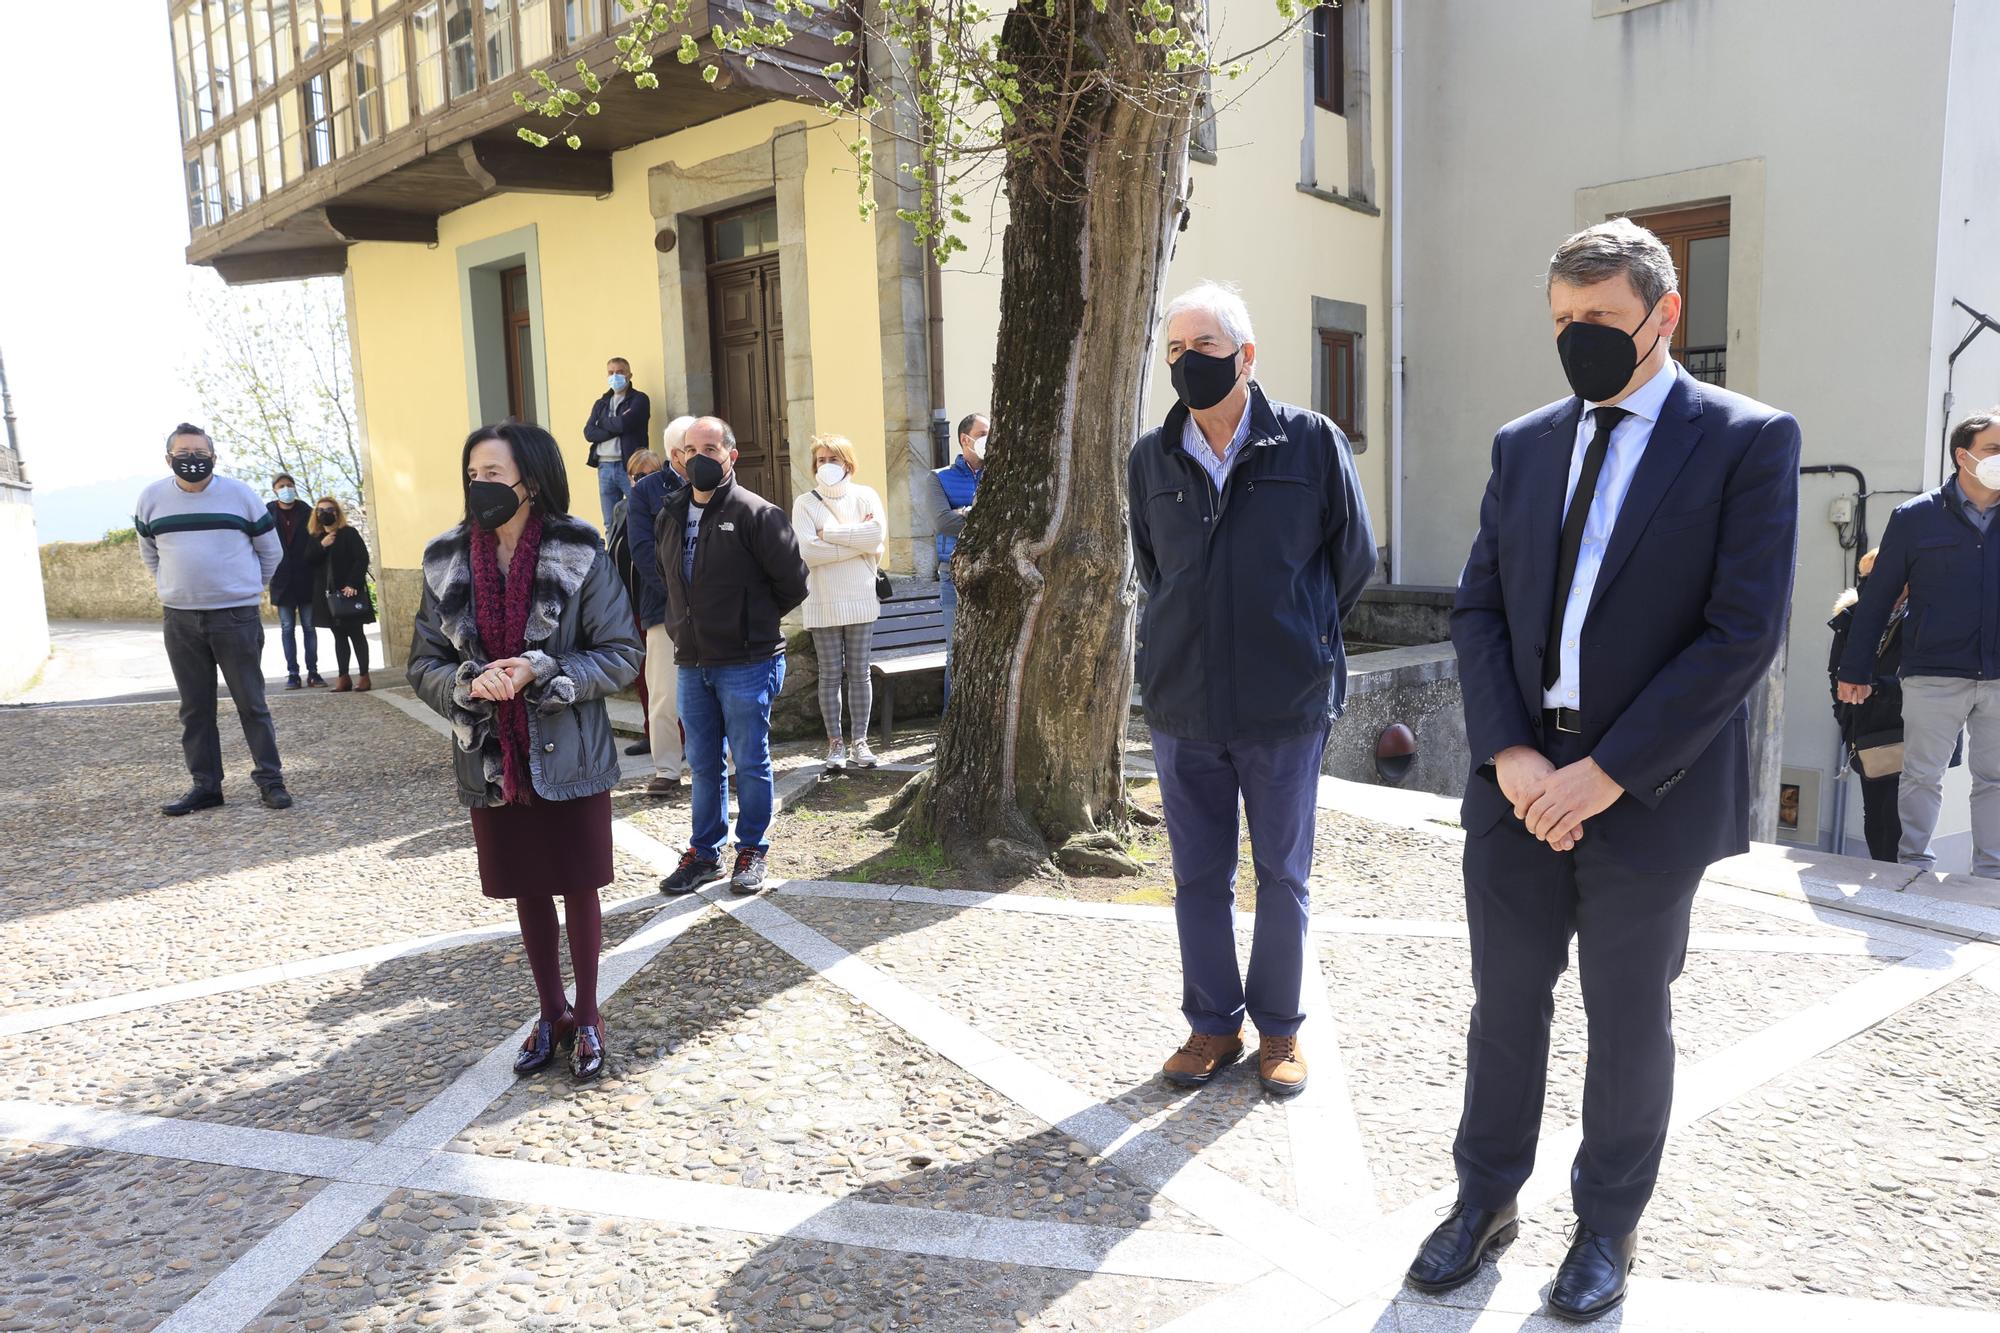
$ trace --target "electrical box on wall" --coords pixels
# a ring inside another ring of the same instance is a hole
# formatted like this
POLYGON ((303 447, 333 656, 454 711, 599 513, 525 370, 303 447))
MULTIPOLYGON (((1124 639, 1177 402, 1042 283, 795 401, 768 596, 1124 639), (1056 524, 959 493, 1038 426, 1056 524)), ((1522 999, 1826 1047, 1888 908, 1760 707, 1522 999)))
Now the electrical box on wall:
POLYGON ((1829 504, 1828 521, 1836 526, 1847 526, 1854 522, 1856 511, 1856 497, 1843 494, 1834 498, 1829 504))

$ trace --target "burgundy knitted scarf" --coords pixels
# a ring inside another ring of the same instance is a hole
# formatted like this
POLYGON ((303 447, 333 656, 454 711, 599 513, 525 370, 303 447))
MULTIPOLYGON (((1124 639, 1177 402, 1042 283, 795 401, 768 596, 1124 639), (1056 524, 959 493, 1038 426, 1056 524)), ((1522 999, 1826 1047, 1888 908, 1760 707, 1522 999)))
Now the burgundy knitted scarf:
MULTIPOLYGON (((510 560, 511 576, 503 578, 498 562, 498 539, 494 532, 476 528, 471 535, 473 602, 478 633, 490 661, 519 656, 525 651, 524 633, 534 587, 542 528, 539 513, 532 510, 510 560)), ((529 804, 531 797, 527 708, 523 696, 495 704, 495 732, 502 746, 503 803, 529 804)))

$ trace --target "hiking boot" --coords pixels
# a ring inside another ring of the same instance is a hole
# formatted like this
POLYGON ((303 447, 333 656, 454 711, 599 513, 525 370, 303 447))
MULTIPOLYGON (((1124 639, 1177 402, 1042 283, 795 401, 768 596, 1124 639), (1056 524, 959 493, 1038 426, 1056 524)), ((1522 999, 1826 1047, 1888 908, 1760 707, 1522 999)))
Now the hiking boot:
POLYGON ((719 862, 705 858, 691 847, 684 854, 675 871, 661 879, 658 890, 665 895, 678 895, 690 893, 707 883, 719 880, 724 877, 719 862))
POLYGON ((835 741, 830 743, 824 766, 828 771, 835 772, 845 771, 848 763, 848 753, 846 745, 840 741, 835 741))
POLYGON ((1240 1029, 1236 1034, 1215 1034, 1191 1033, 1188 1039, 1167 1061, 1161 1072, 1168 1082, 1179 1087, 1199 1087, 1210 1081, 1223 1069, 1234 1063, 1244 1050, 1240 1029))
POLYGON ((767 866, 767 852, 754 849, 739 848, 730 884, 732 893, 739 895, 750 895, 759 892, 765 886, 767 866))
POLYGON ((863 769, 872 769, 878 766, 879 760, 864 740, 857 740, 851 749, 850 760, 855 767, 863 769))
POLYGON ((331 692, 350 692, 353 688, 353 681, 348 674, 342 672, 337 678, 331 692))
POLYGON ((309 688, 326 688, 326 680, 314 669, 307 674, 306 683, 309 688))
POLYGON ((174 817, 184 816, 192 812, 219 807, 225 803, 222 793, 195 788, 174 801, 164 804, 160 807, 163 815, 174 817))
POLYGON ((285 687, 288 690, 298 690, 303 688, 303 682, 298 674, 294 673, 288 675, 285 687))
POLYGON ((281 782, 260 789, 260 801, 268 808, 275 810, 290 809, 295 801, 281 782))
POLYGON ((1278 1097, 1290 1097, 1302 1091, 1307 1084, 1307 1068, 1297 1035, 1281 1036, 1261 1035, 1258 1055, 1260 1082, 1266 1092, 1278 1097))

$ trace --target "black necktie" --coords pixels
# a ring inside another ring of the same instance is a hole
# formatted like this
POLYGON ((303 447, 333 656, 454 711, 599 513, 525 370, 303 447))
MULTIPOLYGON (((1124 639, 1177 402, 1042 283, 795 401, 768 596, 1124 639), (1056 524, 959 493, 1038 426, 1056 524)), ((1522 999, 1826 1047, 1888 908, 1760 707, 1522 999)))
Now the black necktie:
POLYGON ((1594 411, 1595 431, 1585 452, 1575 491, 1572 495, 1560 539, 1555 595, 1544 654, 1543 689, 1553 688, 1560 675, 1560 655, 1563 628, 1587 520, 1594 500, 1596 485, 1608 453, 1610 438, 1617 424, 1631 414, 1623 408, 1601 406, 1594 411))

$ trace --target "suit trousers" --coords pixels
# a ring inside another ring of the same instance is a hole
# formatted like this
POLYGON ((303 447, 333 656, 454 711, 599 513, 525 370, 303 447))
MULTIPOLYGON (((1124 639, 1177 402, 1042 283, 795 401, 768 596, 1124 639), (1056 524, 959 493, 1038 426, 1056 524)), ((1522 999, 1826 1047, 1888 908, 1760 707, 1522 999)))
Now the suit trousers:
MULTIPOLYGON (((1568 965, 1570 941, 1575 938, 1589 1040, 1582 1113, 1582 1144, 1570 1171, 1577 1218, 1602 1235, 1621 1236, 1634 1231, 1654 1189, 1671 1111, 1675 1060, 1670 989, 1684 965, 1692 903, 1703 868, 1656 872, 1621 864, 1591 839, 1589 822, 1575 851, 1560 854, 1538 840, 1510 812, 1487 834, 1467 837, 1464 872, 1475 1001, 1469 1025, 1465 1100, 1454 1150, 1461 1199, 1476 1207, 1497 1208, 1515 1197, 1532 1173, 1542 1118, 1555 984, 1568 965)), ((1586 756, 1573 737, 1563 735, 1547 751, 1559 768, 1586 756)))
POLYGON ((1247 1014, 1261 1035, 1293 1036, 1303 1023, 1302 980, 1309 916, 1308 882, 1316 829, 1318 778, 1329 729, 1323 726, 1304 736, 1268 741, 1208 742, 1153 733, 1156 764, 1175 877, 1175 909, 1184 979, 1183 1012, 1193 1032, 1235 1035, 1247 1014), (1233 904, 1240 849, 1238 817, 1239 798, 1249 831, 1258 886, 1248 976, 1238 971, 1233 904))
POLYGON ((1900 863, 1929 871, 1935 864, 1933 837, 1942 808, 1942 780, 1956 750, 1961 729, 1969 736, 1966 758, 1971 777, 1972 874, 1983 877, 2000 877, 2000 682, 1933 676, 1912 676, 1903 678, 1904 765, 1899 786, 1898 806, 1902 832, 1899 854, 1900 863))

